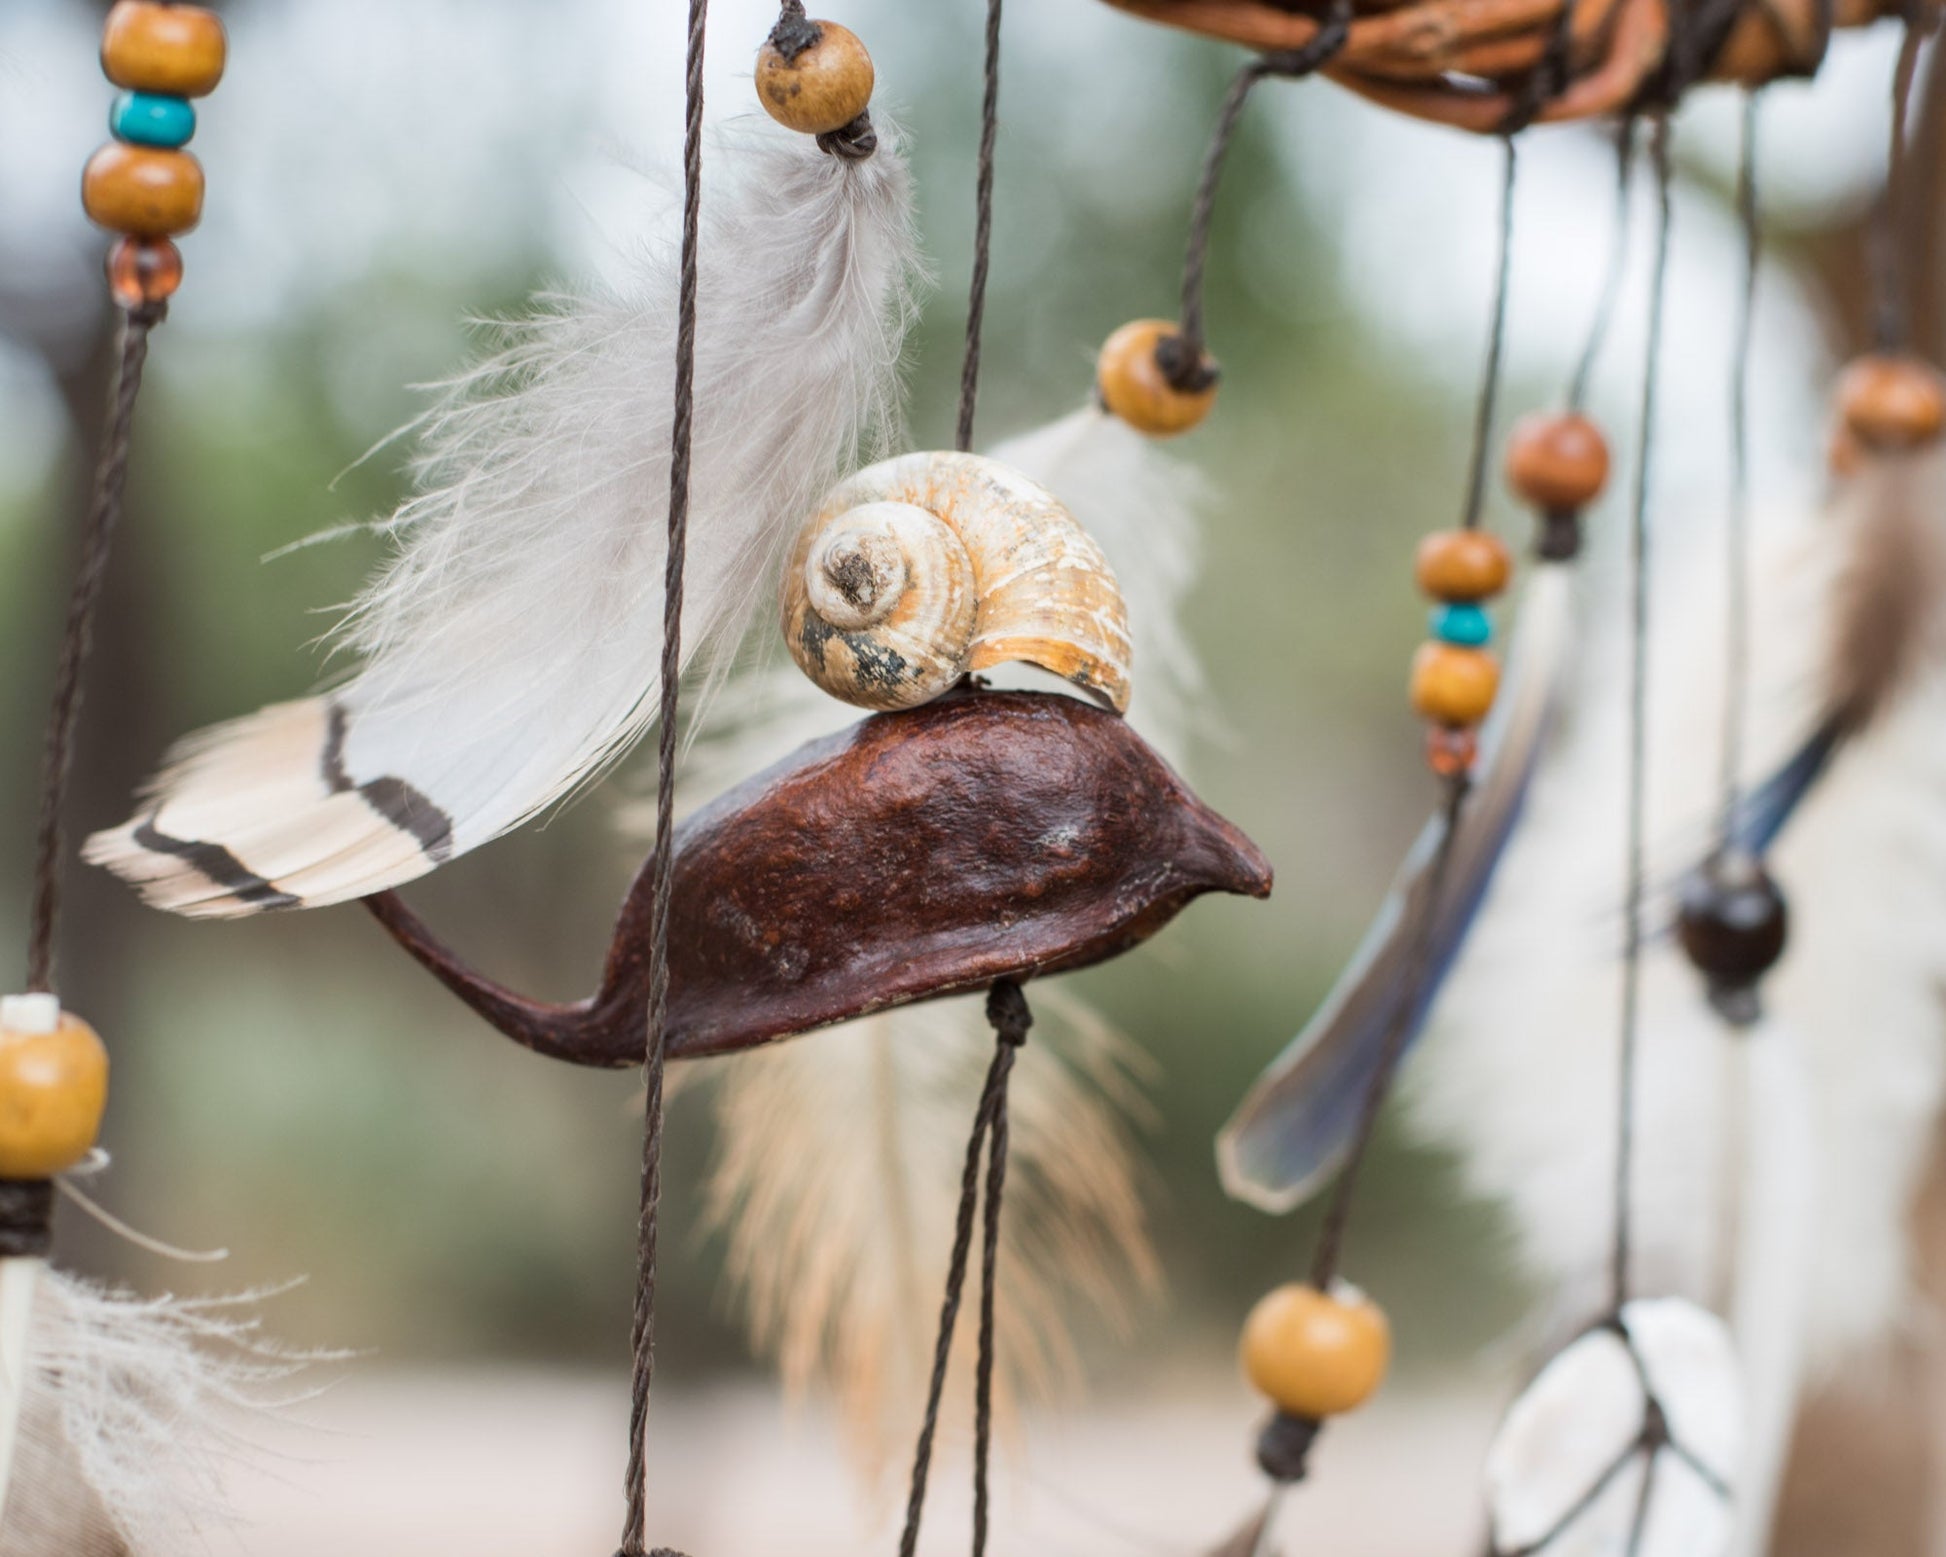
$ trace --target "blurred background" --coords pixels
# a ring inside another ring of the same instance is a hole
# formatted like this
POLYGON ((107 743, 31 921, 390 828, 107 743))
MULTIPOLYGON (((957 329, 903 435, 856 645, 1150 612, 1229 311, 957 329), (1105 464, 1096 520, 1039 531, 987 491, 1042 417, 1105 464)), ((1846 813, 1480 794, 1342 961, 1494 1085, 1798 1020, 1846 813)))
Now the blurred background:
MULTIPOLYGON (((1210 483, 1204 568, 1189 620, 1211 687, 1211 739, 1190 763, 1202 794, 1266 848, 1279 874, 1270 904, 1204 900, 1152 946, 1077 983, 1154 1061, 1147 1191, 1168 1288, 1134 1335, 1088 1347, 1092 1407, 1030 1426, 1008 1496, 1023 1529, 1087 1550, 1192 1550, 1243 1512, 1255 1410, 1228 1360, 1238 1319, 1262 1288, 1295 1272, 1309 1228, 1230 1205, 1215 1184, 1210 1138, 1251 1077, 1304 1021, 1356 940, 1431 800, 1402 683, 1422 622, 1408 563, 1417 536, 1457 515, 1491 286, 1499 151, 1492 144, 1386 117, 1327 85, 1271 85, 1254 97, 1221 194, 1210 273, 1209 328, 1225 369, 1221 414, 1179 447, 1210 483)), ((158 1237, 235 1251, 214 1270, 164 1263, 66 1212, 62 1253, 80 1268, 149 1289, 232 1290, 309 1278, 267 1305, 279 1336, 360 1353, 287 1464, 244 1499, 280 1553, 393 1549, 401 1535, 478 1520, 472 1553, 596 1551, 609 1538, 619 1467, 640 1118, 633 1079, 556 1068, 498 1041, 402 959, 356 909, 217 926, 167 920, 97 873, 76 871, 63 952, 65 990, 115 1053, 107 1203, 158 1237)), ((261 0, 229 7, 232 62, 196 137, 210 199, 153 360, 81 739, 76 831, 115 822, 171 738, 310 687, 323 669, 315 641, 380 552, 369 535, 284 547, 389 511, 403 490, 403 449, 375 447, 469 351, 468 317, 511 310, 546 280, 600 271, 651 202, 633 168, 667 168, 680 130, 681 17, 677 0, 261 0)), ((1079 404, 1097 345, 1121 321, 1172 312, 1192 181, 1236 51, 1144 26, 1091 0, 1040 0, 1009 15, 981 431, 987 444, 1079 404)), ((112 339, 96 234, 78 213, 78 169, 105 134, 95 3, 10 0, 0 10, 0 722, 0 882, 24 882, 43 699, 112 339)), ((1467 1550, 1475 1538, 1471 1464, 1513 1352, 1493 1347, 1521 1312, 1490 1209, 1462 1203, 1445 1164, 1391 1132, 1365 1192, 1353 1266, 1395 1316, 1401 1371, 1382 1411, 1349 1431, 1310 1505, 1347 1550, 1467 1550), (1387 1497, 1385 1473, 1416 1464, 1424 1498, 1387 1497)), ((890 1498, 849 1492, 815 1405, 788 1413, 747 1349, 698 1200, 711 1149, 707 1111, 677 1100, 670 1123, 658 1411, 669 1538, 735 1551, 778 1536, 833 1551, 883 1524, 890 1498)), ((1758 501, 1803 500, 1822 472, 1823 388, 1856 306, 1857 229, 1882 172, 1890 29, 1839 38, 1819 82, 1768 93, 1762 174, 1770 237, 1753 374, 1758 501)), ((971 228, 980 6, 832 0, 876 56, 880 102, 909 132, 935 289, 912 345, 911 423, 918 447, 949 442, 971 228)), ((411 894, 458 947, 518 988, 566 996, 592 985, 613 909, 644 850, 615 820, 642 783, 638 764, 568 814, 462 861, 411 894)), ((1737 103, 1719 91, 1683 114, 1657 511, 1669 567, 1724 491, 1729 338, 1741 256, 1730 211, 1737 103)), ((1553 129, 1524 139, 1505 406, 1509 414, 1557 396, 1590 317, 1612 229, 1613 150, 1595 130, 1553 129)), ((1594 399, 1619 448, 1633 444, 1649 222, 1644 203, 1627 288, 1594 399)), ((718 0, 711 22, 711 116, 754 112, 748 68, 775 6, 718 0)), ((0 946, 22 935, 24 891, 0 893, 0 946)), ((958 1539, 951 1485, 931 1534, 958 1539)), ((1493 522, 1526 531, 1497 492, 1493 522)))

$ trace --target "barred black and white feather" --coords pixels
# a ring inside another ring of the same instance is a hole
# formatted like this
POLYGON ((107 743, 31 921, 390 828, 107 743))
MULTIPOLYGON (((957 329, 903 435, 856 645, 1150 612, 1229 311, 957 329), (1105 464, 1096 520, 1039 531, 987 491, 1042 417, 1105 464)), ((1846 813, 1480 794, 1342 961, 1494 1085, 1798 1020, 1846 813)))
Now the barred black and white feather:
MULTIPOLYGON (((585 785, 645 732, 657 709, 678 269, 673 225, 636 257, 633 278, 616 290, 547 296, 533 314, 502 327, 498 351, 452 381, 417 429, 419 490, 388 523, 398 551, 354 605, 338 636, 361 665, 336 691, 260 712, 185 741, 128 824, 91 839, 87 856, 133 882, 151 904, 195 918, 344 902, 401 884, 515 827, 585 785)), ((917 267, 907 173, 890 127, 880 124, 878 153, 861 162, 824 154, 812 140, 751 119, 716 135, 703 209, 685 659, 717 664, 739 641, 793 527, 842 469, 897 421, 897 371, 917 267)))

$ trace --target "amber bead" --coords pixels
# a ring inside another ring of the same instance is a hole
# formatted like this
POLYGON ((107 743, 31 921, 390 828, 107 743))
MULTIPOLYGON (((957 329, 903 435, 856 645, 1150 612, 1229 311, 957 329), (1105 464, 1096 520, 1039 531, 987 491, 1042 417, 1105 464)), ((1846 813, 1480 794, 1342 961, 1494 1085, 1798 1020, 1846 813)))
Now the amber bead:
POLYGON ((1498 687, 1499 671, 1497 659, 1489 652, 1434 641, 1424 644, 1414 657, 1409 691, 1415 712, 1434 723, 1451 728, 1464 728, 1478 724, 1491 708, 1498 687))
POLYGON ((155 3, 151 0, 119 0, 105 21, 101 51, 102 68, 110 81, 126 89, 192 98, 209 94, 221 80, 226 58, 226 38, 222 23, 214 13, 199 6, 155 3))
POLYGON ((146 240, 122 238, 110 250, 106 264, 107 275, 112 294, 119 305, 131 310, 164 302, 176 292, 183 277, 183 261, 175 245, 166 239, 146 240))
POLYGON ((1178 326, 1169 320, 1136 320, 1113 331, 1100 352, 1097 367, 1097 392, 1104 408, 1139 431, 1155 437, 1173 436, 1191 430, 1206 418, 1216 398, 1219 372, 1213 358, 1206 352, 1197 352, 1193 358, 1178 326))
POLYGON ((1432 533, 1423 539, 1416 554, 1415 571, 1419 586, 1429 597, 1446 602, 1472 602, 1492 597, 1504 589, 1512 571, 1510 550, 1494 535, 1474 528, 1432 533))
POLYGON ((1239 1359, 1248 1381, 1286 1416, 1313 1421, 1349 1411, 1369 1400, 1384 1378, 1390 1355, 1390 1328, 1382 1311, 1363 1294, 1342 1283, 1329 1296, 1306 1284, 1290 1284, 1274 1289, 1258 1302, 1243 1325, 1239 1359))
POLYGON ((1854 360, 1841 374, 1838 389, 1839 410, 1849 430, 1865 449, 1884 452, 1911 449, 1933 442, 1946 427, 1946 385, 1936 369, 1914 357, 1873 353, 1854 360))
POLYGON ((87 163, 83 178, 83 203, 88 216, 100 226, 134 237, 148 239, 166 238, 193 228, 200 217, 204 193, 204 173, 195 158, 186 152, 154 149, 112 143, 101 148, 87 163))
POLYGON ((1436 725, 1427 732, 1426 757, 1428 767, 1439 778, 1454 778, 1470 773, 1477 758, 1477 737, 1471 729, 1457 729, 1436 725))
POLYGON ((1593 422, 1580 414, 1536 412, 1522 418, 1513 429, 1504 463, 1507 481, 1517 496, 1543 511, 1570 511, 1583 507, 1601 493, 1609 472, 1609 455, 1605 440, 1593 422))
POLYGON ((855 34, 834 22, 820 20, 780 24, 759 52, 754 79, 762 105, 774 120, 797 132, 822 136, 842 129, 868 110, 876 77, 870 54, 855 34))
POLYGON ((65 1012, 44 1030, 28 1024, 0 1026, 0 1178, 30 1180, 49 1178, 80 1163, 95 1144, 106 1103, 109 1062, 105 1047, 89 1025, 65 1012))

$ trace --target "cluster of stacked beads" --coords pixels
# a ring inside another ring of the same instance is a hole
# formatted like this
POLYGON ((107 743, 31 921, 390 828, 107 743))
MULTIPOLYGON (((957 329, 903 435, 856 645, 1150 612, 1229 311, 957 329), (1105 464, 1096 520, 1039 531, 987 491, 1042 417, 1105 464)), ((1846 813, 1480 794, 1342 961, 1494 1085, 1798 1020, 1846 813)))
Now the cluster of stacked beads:
POLYGON ((223 72, 227 45, 220 18, 202 7, 149 0, 119 0, 105 22, 101 53, 104 74, 122 90, 111 108, 110 128, 115 140, 92 156, 83 174, 83 205, 93 222, 121 236, 108 257, 108 276, 115 299, 125 308, 155 307, 172 295, 182 279, 182 260, 171 238, 196 226, 202 211, 205 178, 197 160, 184 149, 197 127, 193 99, 213 91, 223 72))
POLYGON ((1477 750, 1476 729, 1491 708, 1498 689, 1499 663, 1489 648, 1493 627, 1484 604, 1504 590, 1513 568, 1508 548, 1497 537, 1478 529, 1467 528, 1429 534, 1418 548, 1415 572, 1420 589, 1435 602, 1430 619, 1431 639, 1418 650, 1412 665, 1410 693, 1413 709, 1430 722, 1427 761, 1437 775, 1450 779, 1470 772, 1477 750))

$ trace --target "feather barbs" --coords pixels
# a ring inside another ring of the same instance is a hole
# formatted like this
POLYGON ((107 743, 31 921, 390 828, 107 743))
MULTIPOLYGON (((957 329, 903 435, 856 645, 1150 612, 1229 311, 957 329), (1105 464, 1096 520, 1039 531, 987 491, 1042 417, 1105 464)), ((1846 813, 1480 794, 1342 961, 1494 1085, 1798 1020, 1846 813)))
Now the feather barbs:
MULTIPOLYGON (((88 857, 133 881, 156 906, 203 918, 346 901, 396 886, 523 823, 593 781, 655 718, 671 449, 668 384, 677 326, 675 258, 666 245, 647 249, 628 288, 561 297, 505 328, 501 350, 453 381, 417 429, 420 490, 390 521, 398 551, 354 605, 339 637, 363 664, 332 696, 274 707, 191 740, 154 784, 146 814, 91 841, 88 857)), ((907 174, 889 133, 869 160, 840 159, 780 130, 742 126, 726 135, 716 163, 723 184, 705 208, 684 645, 686 666, 720 675, 799 519, 862 449, 880 446, 897 420, 897 372, 917 268, 907 174)))

